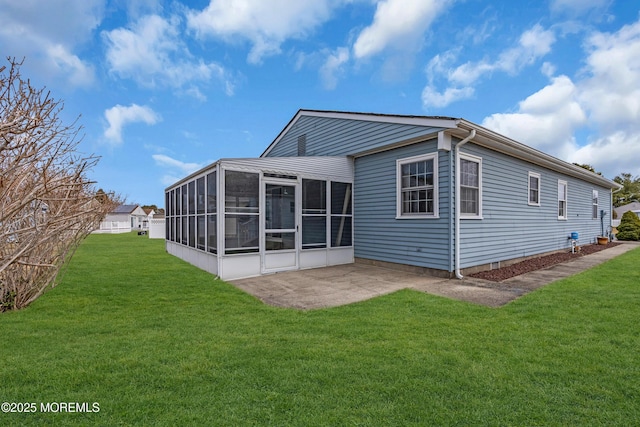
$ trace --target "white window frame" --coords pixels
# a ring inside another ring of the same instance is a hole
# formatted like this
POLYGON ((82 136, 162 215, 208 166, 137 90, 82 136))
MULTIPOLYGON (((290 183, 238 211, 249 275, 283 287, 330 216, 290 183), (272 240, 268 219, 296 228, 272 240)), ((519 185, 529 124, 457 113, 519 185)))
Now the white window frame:
POLYGON ((528 204, 530 206, 541 206, 541 174, 534 172, 529 172, 528 175, 528 192, 527 190, 528 204), (537 178, 538 182, 537 192, 537 201, 531 201, 531 192, 532 188, 531 185, 531 177, 537 178))
POLYGON ((568 218, 568 185, 567 181, 563 180, 558 180, 558 203, 557 207, 558 211, 558 220, 567 220, 568 218), (564 199, 560 199, 559 189, 560 185, 564 185, 564 199), (560 202, 564 201, 564 215, 560 215, 560 202))
POLYGON ((599 202, 598 198, 599 198, 598 190, 593 190, 592 195, 592 219, 599 219, 599 202))
POLYGON ((396 160, 396 219, 430 219, 439 218, 439 205, 438 201, 439 197, 438 190, 438 152, 399 159, 396 160), (433 213, 420 213, 414 214, 402 212, 402 167, 404 164, 415 163, 429 160, 433 160, 433 213))
MULTIPOLYGON (((465 153, 459 153, 460 160, 465 160, 473 162, 478 163, 478 211, 476 214, 472 214, 460 212, 460 219, 483 219, 483 196, 482 165, 482 158, 477 156, 472 155, 465 153)), ((461 180, 460 174, 462 167, 457 172, 457 179, 461 180)), ((458 188, 462 188, 461 184, 458 188)), ((456 197, 460 197, 460 195, 456 195, 456 197)), ((463 163, 460 161, 460 165, 463 163)))

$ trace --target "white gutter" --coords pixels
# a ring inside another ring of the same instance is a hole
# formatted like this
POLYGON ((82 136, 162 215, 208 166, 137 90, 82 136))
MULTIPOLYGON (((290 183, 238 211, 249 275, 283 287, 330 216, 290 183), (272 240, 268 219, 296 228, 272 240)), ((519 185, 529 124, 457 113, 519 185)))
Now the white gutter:
POLYGON ((455 161, 456 163, 454 176, 455 182, 455 217, 454 221, 455 237, 454 245, 455 249, 454 256, 455 270, 455 274, 458 279, 464 279, 460 271, 460 172, 459 174, 460 166, 460 147, 476 136, 476 129, 471 129, 467 137, 455 145, 455 161))

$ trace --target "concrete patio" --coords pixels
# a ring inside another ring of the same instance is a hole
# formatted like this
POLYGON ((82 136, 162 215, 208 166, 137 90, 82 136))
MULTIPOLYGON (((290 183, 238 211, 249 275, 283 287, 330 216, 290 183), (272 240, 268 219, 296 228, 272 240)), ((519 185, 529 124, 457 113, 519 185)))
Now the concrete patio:
POLYGON ((447 279, 398 271, 359 263, 312 269, 278 273, 251 278, 231 281, 233 285, 258 298, 265 303, 276 306, 300 309, 314 309, 339 306, 365 300, 407 288, 445 297, 493 307, 499 307, 531 291, 555 281, 578 273, 640 246, 637 242, 632 243, 624 242, 624 244, 544 269, 517 276, 498 283, 475 278, 455 279, 447 279))

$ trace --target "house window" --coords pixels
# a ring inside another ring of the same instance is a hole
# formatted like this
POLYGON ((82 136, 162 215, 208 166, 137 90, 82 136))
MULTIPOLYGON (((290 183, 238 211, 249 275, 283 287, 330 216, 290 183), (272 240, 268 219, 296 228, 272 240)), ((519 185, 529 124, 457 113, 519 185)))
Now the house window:
POLYGON ((225 174, 225 221, 224 225, 225 233, 225 254, 255 252, 259 251, 259 174, 227 170, 225 174))
POLYGON ((352 183, 336 182, 331 181, 331 247, 352 246, 352 183))
POLYGON ((528 204, 534 206, 540 206, 540 191, 541 181, 540 174, 532 172, 529 172, 528 179, 528 204))
POLYGON ((436 192, 437 190, 437 153, 427 155, 419 156, 397 160, 396 165, 397 179, 397 218, 432 217, 436 217, 438 212, 436 192))
POLYGON ((482 214, 482 193, 481 189, 482 177, 481 158, 464 154, 460 156, 460 168, 459 172, 460 186, 460 209, 461 217, 468 218, 481 218, 482 214))
POLYGON ((558 219, 567 219, 567 181, 558 180, 558 219))
POLYGON ((599 218, 598 199, 598 192, 597 190, 593 190, 592 197, 593 215, 593 219, 597 219, 599 218))
POLYGON ((320 180, 302 179, 302 249, 326 248, 327 244, 326 235, 327 211, 326 204, 327 202, 326 181, 320 180))

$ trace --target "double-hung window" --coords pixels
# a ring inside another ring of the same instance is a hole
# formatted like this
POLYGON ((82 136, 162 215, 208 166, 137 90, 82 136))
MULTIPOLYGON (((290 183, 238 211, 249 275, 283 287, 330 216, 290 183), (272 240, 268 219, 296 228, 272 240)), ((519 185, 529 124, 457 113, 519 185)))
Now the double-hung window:
POLYGON ((567 220, 567 193, 568 195, 567 186, 567 182, 562 180, 558 180, 558 219, 567 220))
POLYGON ((460 209, 461 217, 466 218, 482 218, 482 163, 481 158, 465 154, 460 154, 460 170, 457 172, 460 180, 460 209))
POLYGON ((528 204, 534 206, 540 206, 540 194, 541 178, 539 173, 529 172, 528 179, 528 204))
POLYGON ((593 211, 592 217, 593 219, 597 219, 599 218, 598 199, 598 192, 597 190, 593 190, 592 197, 592 213, 593 211))
POLYGON ((437 153, 430 154, 397 160, 397 218, 438 217, 438 201, 437 197, 438 179, 438 174, 437 153))

